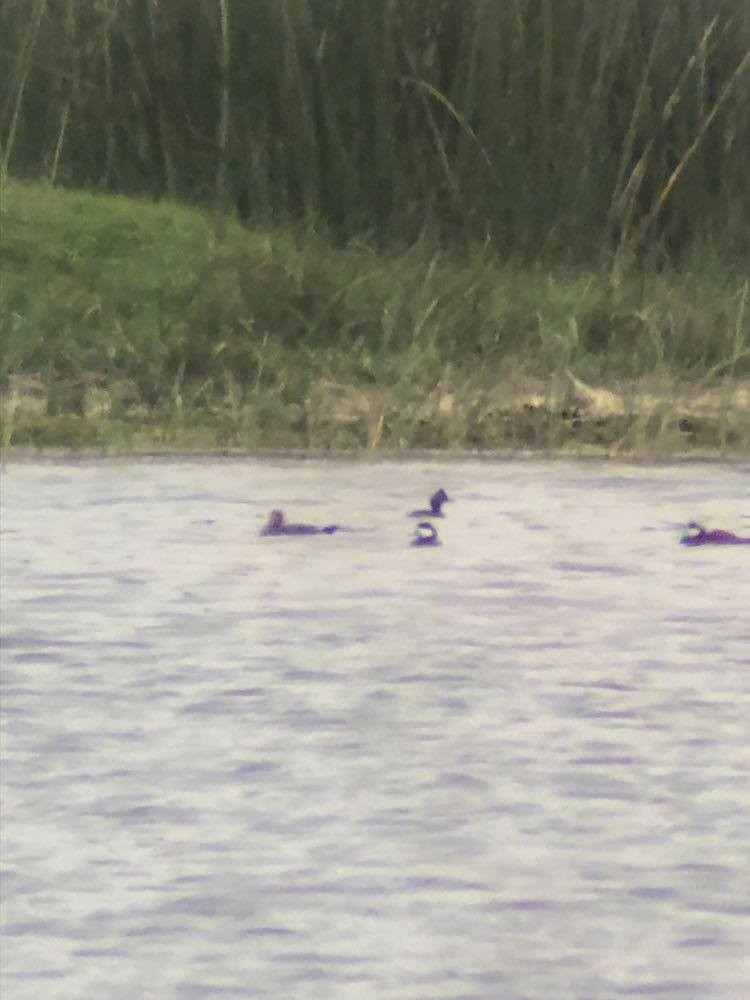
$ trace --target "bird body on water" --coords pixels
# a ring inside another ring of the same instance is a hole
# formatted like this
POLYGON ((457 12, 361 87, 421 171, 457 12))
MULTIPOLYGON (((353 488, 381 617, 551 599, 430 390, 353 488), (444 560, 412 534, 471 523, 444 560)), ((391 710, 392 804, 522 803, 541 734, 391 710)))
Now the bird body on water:
POLYGON ((429 522, 421 522, 417 525, 412 537, 411 545, 416 547, 427 546, 437 546, 441 544, 435 527, 429 522))
POLYGON ((430 499, 430 505, 429 509, 419 509, 411 511, 408 516, 424 518, 429 517, 443 517, 445 516, 442 510, 442 505, 446 502, 450 502, 450 499, 444 489, 440 488, 437 492, 434 493, 430 499))
POLYGON ((750 537, 742 537, 732 532, 720 529, 708 530, 698 523, 690 522, 681 538, 681 544, 688 546, 715 545, 750 545, 750 537))
POLYGON ((272 510, 268 521, 259 534, 263 536, 331 534, 339 530, 339 525, 330 525, 319 527, 310 524, 286 522, 284 514, 281 510, 272 510))

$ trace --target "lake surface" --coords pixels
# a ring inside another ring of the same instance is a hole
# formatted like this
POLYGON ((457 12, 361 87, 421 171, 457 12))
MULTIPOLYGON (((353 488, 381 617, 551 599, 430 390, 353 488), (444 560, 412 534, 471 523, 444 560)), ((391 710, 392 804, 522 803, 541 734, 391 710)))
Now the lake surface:
POLYGON ((2 490, 2 724, 3 1000, 221 997, 556 1000, 618 997, 744 998, 750 990, 750 548, 681 548, 678 525, 693 518, 750 533, 750 466, 686 465, 647 467, 563 461, 263 461, 247 460, 10 464, 2 490), (410 549, 408 512, 440 486, 454 498, 439 526, 442 548, 410 549), (276 505, 294 519, 364 529, 330 536, 262 539, 257 532, 276 505))

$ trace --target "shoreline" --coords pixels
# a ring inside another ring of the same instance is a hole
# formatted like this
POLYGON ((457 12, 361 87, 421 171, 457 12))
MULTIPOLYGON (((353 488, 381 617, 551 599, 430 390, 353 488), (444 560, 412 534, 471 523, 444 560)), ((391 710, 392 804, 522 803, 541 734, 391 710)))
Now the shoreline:
POLYGON ((612 465, 641 467, 680 465, 750 466, 750 453, 719 453, 710 451, 634 453, 614 453, 603 449, 598 451, 493 449, 484 450, 438 449, 367 450, 363 449, 273 449, 215 448, 191 449, 168 447, 162 449, 118 450, 114 448, 32 448, 24 446, 10 446, 2 455, 3 467, 18 464, 157 463, 215 463, 245 461, 289 462, 324 461, 359 464, 426 462, 461 462, 554 463, 561 462, 583 464, 607 463, 612 465))
POLYGON ((660 385, 639 382, 613 389, 589 386, 569 373, 550 380, 506 379, 491 388, 472 386, 468 377, 457 373, 451 384, 413 393, 410 401, 401 398, 397 387, 346 384, 332 380, 317 380, 297 402, 284 403, 271 393, 249 393, 230 408, 220 400, 204 407, 143 407, 139 402, 117 405, 117 386, 99 385, 83 393, 83 401, 60 412, 48 413, 55 391, 36 377, 10 376, 0 397, 0 441, 3 454, 173 455, 344 456, 357 459, 420 456, 555 456, 632 461, 709 459, 741 461, 750 458, 750 381, 728 380, 713 389, 669 381, 660 385))
POLYGON ((229 405, 220 398, 202 406, 158 405, 148 408, 139 401, 118 400, 118 387, 99 379, 93 387, 80 379, 73 390, 63 382, 51 387, 35 376, 9 376, 0 398, 2 452, 8 455, 79 454, 108 456, 209 455, 377 458, 435 456, 568 457, 631 461, 699 460, 740 461, 750 458, 750 380, 729 378, 713 388, 669 379, 620 382, 613 388, 588 385, 569 372, 543 380, 511 375, 488 386, 471 382, 471 373, 455 372, 450 382, 420 391, 413 388, 408 400, 398 386, 356 384, 321 378, 304 387, 298 401, 285 402, 270 391, 249 391, 229 405), (61 392, 69 393, 66 410, 48 412, 61 392))
POLYGON ((8 181, 3 192, 2 298, 0 318, 5 343, 0 368, 0 447, 128 453, 151 451, 328 454, 589 454, 619 458, 681 456, 750 457, 750 281, 742 268, 699 258, 666 271, 641 263, 617 277, 605 265, 535 266, 506 259, 490 246, 447 248, 426 240, 390 253, 336 245, 315 232, 286 227, 246 228, 233 219, 165 201, 156 202, 8 181))

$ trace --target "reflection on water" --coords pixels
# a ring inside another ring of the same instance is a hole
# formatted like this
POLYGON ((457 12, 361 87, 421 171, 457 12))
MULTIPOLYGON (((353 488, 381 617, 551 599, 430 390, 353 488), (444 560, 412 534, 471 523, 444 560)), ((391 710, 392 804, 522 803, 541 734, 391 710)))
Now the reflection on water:
POLYGON ((584 998, 647 996, 739 998, 748 994, 750 931, 750 555, 745 548, 687 550, 677 544, 677 525, 691 518, 747 527, 750 469, 718 466, 626 467, 555 462, 384 463, 231 461, 210 463, 21 464, 10 467, 3 483, 3 996, 13 1000, 58 997, 584 998), (407 512, 440 486, 456 499, 440 523, 441 549, 410 549, 407 512), (360 530, 328 537, 260 538, 257 532, 275 505, 301 521, 342 523, 360 530))

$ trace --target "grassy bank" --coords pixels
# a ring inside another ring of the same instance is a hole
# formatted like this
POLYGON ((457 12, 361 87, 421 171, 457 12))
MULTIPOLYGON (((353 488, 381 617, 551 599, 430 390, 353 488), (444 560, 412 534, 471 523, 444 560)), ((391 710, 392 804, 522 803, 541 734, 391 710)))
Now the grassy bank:
POLYGON ((13 182, 3 188, 0 307, 3 445, 47 446, 308 448, 597 448, 620 453, 706 451, 750 453, 750 297, 746 268, 735 272, 698 253, 678 271, 645 271, 632 267, 617 279, 604 270, 515 267, 482 244, 459 255, 423 240, 398 253, 377 253, 362 241, 337 248, 310 230, 244 228, 227 216, 203 213, 175 204, 78 193, 13 182))

